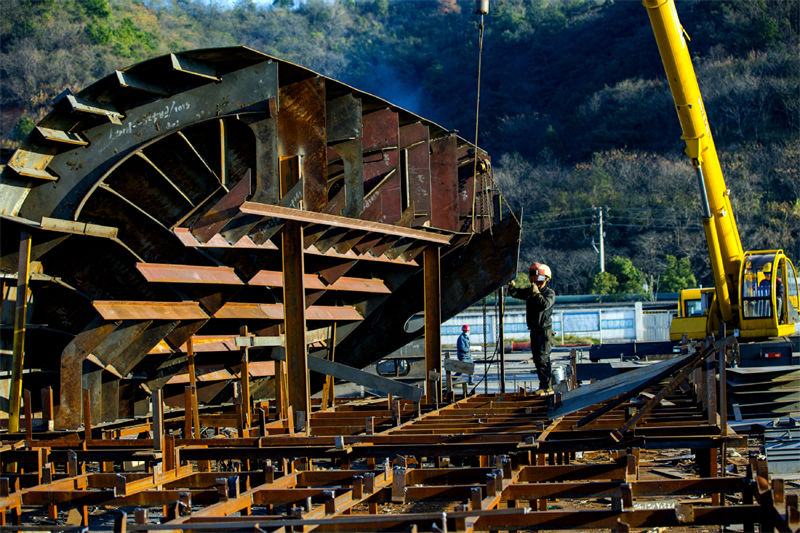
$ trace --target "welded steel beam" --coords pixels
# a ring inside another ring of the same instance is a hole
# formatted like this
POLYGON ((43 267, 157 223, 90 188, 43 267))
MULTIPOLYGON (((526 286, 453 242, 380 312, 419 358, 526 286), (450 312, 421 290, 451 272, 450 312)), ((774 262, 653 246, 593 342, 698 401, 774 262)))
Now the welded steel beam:
POLYGON ((303 242, 303 227, 298 221, 290 221, 284 224, 281 236, 282 245, 283 303, 285 334, 285 351, 286 355, 289 405, 292 409, 296 418, 295 427, 300 430, 307 430, 311 410, 307 361, 305 292, 303 284, 304 266, 302 242, 303 242))
POLYGON ((441 401, 440 393, 437 387, 441 373, 441 291, 440 252, 438 247, 430 246, 423 251, 424 303, 424 319, 425 325, 424 329, 425 347, 425 391, 429 401, 435 398, 437 403, 441 401))
POLYGON ((148 263, 137 263, 136 267, 149 283, 193 283, 243 285, 244 283, 236 274, 233 267, 162 264, 148 263))
POLYGON ((260 204, 253 202, 244 202, 241 207, 241 211, 246 213, 295 221, 308 224, 323 224, 335 227, 372 232, 388 236, 402 237, 442 245, 448 244, 452 240, 450 236, 437 233, 366 220, 353 219, 325 213, 313 212, 267 204, 260 204))

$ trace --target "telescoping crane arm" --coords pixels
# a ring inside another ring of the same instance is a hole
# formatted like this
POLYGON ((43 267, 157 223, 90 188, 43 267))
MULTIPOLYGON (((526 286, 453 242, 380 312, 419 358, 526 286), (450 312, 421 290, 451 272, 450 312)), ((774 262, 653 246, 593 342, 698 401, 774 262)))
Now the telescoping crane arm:
POLYGON ((682 129, 682 138, 686 144, 686 151, 697 171, 704 212, 703 221, 718 301, 723 322, 734 323, 737 313, 737 301, 739 274, 744 253, 703 103, 682 27, 679 21, 674 0, 642 0, 646 7, 669 83, 682 129))
POLYGON ((684 32, 678 18, 674 0, 644 0, 675 104, 688 154, 696 170, 703 208, 703 223, 715 285, 715 296, 699 319, 707 318, 701 328, 688 308, 692 298, 703 303, 708 292, 697 289, 688 289, 681 292, 680 316, 672 321, 670 337, 674 340, 686 334, 695 337, 715 333, 722 324, 738 330, 741 337, 755 340, 790 335, 800 329, 800 288, 796 271, 790 259, 780 249, 743 252, 734 216, 688 49, 684 32))

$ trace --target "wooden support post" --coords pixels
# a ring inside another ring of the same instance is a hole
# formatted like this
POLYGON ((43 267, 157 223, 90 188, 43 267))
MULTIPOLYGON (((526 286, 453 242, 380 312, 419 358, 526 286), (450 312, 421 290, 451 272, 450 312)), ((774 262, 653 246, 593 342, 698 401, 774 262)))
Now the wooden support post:
POLYGON ((195 360, 191 336, 186 342, 187 350, 187 362, 190 386, 192 390, 191 407, 193 426, 193 434, 195 438, 200 438, 201 430, 199 420, 199 411, 197 395, 195 360))
POLYGON ((303 281, 304 269, 303 231, 301 223, 294 221, 286 221, 282 230, 282 248, 283 294, 285 334, 285 346, 287 370, 288 399, 296 417, 296 430, 305 432, 309 429, 310 411, 309 381, 306 354, 306 330, 304 285, 303 281))
MULTIPOLYGON (((242 397, 242 406, 244 414, 244 424, 247 429, 252 425, 252 407, 250 394, 249 367, 249 349, 246 345, 242 347, 242 360, 240 374, 242 397)), ((248 336, 248 327, 243 325, 240 329, 240 335, 244 337, 248 336)))
POLYGON ((438 384, 430 379, 431 375, 441 375, 441 291, 440 268, 440 249, 435 246, 428 246, 423 253, 424 305, 425 373, 426 379, 425 393, 429 400, 437 404, 441 403, 438 384))
POLYGON ((13 353, 12 372, 9 393, 9 412, 8 433, 15 433, 19 431, 20 408, 22 391, 22 378, 24 358, 24 348, 25 336, 30 259, 31 235, 23 230, 20 234, 19 259, 18 264, 16 301, 13 340, 13 353))

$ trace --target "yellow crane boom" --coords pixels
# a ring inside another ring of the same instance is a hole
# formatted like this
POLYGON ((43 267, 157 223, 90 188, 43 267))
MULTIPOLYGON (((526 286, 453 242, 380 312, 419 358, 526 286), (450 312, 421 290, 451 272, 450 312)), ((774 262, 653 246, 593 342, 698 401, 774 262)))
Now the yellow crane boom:
MULTIPOLYGON (((738 329, 743 337, 765 337, 791 334, 800 320, 797 315, 798 300, 797 275, 791 262, 780 249, 744 253, 728 194, 687 44, 687 38, 678 18, 674 0, 644 0, 675 104, 687 153, 696 169, 703 207, 703 223, 715 285, 716 299, 708 312, 705 328, 687 327, 683 331, 714 333, 721 322, 738 329)), ((681 333, 673 328, 673 337, 681 333)), ((682 294, 681 308, 685 307, 682 294)))

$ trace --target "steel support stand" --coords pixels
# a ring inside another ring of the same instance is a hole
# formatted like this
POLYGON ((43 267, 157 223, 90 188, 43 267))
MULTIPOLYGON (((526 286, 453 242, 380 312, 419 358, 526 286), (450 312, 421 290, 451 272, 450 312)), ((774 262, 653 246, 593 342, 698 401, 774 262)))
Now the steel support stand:
POLYGON ((195 360, 193 348, 193 343, 191 337, 186 341, 188 362, 187 362, 191 391, 191 408, 193 427, 193 433, 195 438, 200 438, 201 434, 201 431, 199 419, 199 412, 197 390, 195 360))
POLYGON ((441 300, 440 265, 440 251, 438 247, 430 246, 423 251, 424 290, 425 370, 426 382, 425 393, 429 402, 439 404, 441 399, 438 395, 439 388, 435 382, 431 380, 431 375, 441 375, 441 300))
POLYGON ((498 291, 499 307, 499 318, 498 325, 499 329, 498 350, 500 366, 499 367, 499 377, 500 393, 506 393, 505 370, 504 336, 504 329, 503 325, 504 315, 504 294, 505 290, 502 286, 498 291))
MULTIPOLYGON (((242 394, 242 406, 244 413, 244 422, 245 428, 249 428, 252 423, 252 407, 250 394, 249 367, 249 349, 246 345, 242 347, 242 361, 240 373, 241 388, 242 394)), ((243 325, 240 329, 240 335, 244 337, 248 336, 248 327, 243 325)))
POLYGON ((305 298, 303 280, 304 267, 303 234, 302 224, 295 221, 286 221, 282 231, 283 303, 284 303, 285 343, 287 371, 288 399, 296 418, 294 426, 297 431, 307 431, 310 414, 309 382, 306 356, 306 335, 305 298))

